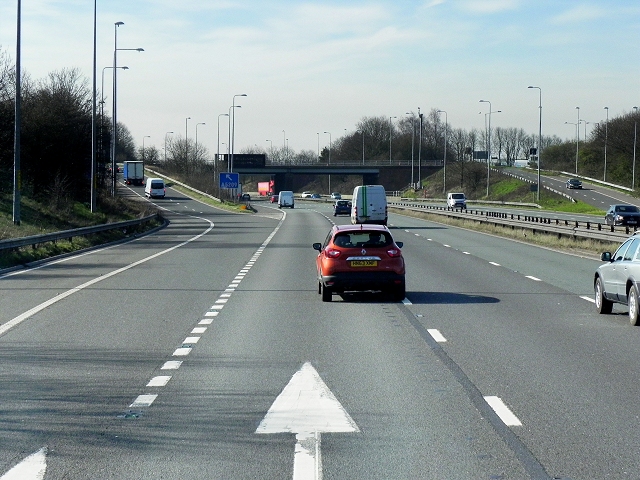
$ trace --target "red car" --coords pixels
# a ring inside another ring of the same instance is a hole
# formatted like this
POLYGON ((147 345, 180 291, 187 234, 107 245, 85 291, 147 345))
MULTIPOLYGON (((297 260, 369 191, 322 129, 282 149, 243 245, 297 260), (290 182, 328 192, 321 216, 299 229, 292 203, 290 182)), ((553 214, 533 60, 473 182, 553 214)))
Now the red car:
POLYGON ((278 197, 280 196, 276 195, 271 195, 270 199, 270 203, 278 203, 278 197))
POLYGON ((395 301, 402 301, 405 297, 405 264, 401 250, 403 243, 394 241, 388 228, 382 225, 361 224, 357 225, 335 225, 323 243, 314 243, 313 248, 319 252, 316 259, 318 286, 318 292, 324 302, 330 302, 334 293, 338 294, 348 291, 364 291, 375 290, 390 294, 395 301))

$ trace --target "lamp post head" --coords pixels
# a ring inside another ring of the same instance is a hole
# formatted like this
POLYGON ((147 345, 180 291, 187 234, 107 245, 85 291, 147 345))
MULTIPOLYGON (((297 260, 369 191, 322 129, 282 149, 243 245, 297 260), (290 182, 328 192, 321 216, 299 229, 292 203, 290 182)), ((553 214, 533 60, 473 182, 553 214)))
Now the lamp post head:
POLYGON ((145 50, 142 48, 135 48, 137 49, 133 49, 139 52, 143 52, 145 50))
POLYGON ((123 23, 125 22, 117 21, 119 22, 115 22, 114 25, 117 27, 125 24, 123 23))

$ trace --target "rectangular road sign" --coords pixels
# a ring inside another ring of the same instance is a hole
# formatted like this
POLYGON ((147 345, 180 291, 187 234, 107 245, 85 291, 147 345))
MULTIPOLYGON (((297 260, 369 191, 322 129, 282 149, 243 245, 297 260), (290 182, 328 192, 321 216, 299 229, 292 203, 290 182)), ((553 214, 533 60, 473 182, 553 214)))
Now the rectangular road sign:
POLYGON ((220 188, 235 189, 239 188, 239 173, 224 172, 220 174, 220 180, 219 182, 220 188))

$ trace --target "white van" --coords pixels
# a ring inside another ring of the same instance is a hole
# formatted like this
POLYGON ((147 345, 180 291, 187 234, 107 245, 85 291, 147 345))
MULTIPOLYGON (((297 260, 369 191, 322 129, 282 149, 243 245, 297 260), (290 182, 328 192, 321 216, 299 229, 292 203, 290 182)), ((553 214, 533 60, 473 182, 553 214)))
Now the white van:
POLYGON ((356 186, 353 192, 351 215, 351 224, 357 224, 372 223, 376 224, 387 225, 387 204, 385 188, 381 185, 365 185, 361 186, 356 186))
POLYGON ((145 188, 145 196, 151 198, 165 198, 165 184, 163 179, 159 178, 147 178, 145 188))
POLYGON ((455 209, 457 208, 466 209, 466 198, 464 193, 457 192, 453 193, 448 193, 447 198, 447 206, 455 209))
POLYGON ((285 207, 294 208, 294 195, 292 191, 281 191, 279 194, 278 200, 278 204, 279 208, 285 207))

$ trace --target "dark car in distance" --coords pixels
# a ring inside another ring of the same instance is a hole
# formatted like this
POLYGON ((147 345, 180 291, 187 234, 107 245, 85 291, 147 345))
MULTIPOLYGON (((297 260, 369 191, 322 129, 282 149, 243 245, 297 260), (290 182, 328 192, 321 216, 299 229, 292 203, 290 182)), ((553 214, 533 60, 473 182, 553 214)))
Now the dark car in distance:
POLYGON ((601 260, 605 263, 597 268, 594 277, 595 306, 599 314, 608 314, 612 312, 613 303, 628 305, 629 322, 633 325, 640 325, 639 309, 640 255, 640 233, 636 233, 626 240, 613 254, 606 252, 602 253, 601 260))
POLYGON ((566 181, 566 188, 571 189, 582 189, 582 183, 579 179, 575 178, 572 178, 566 181))
POLYGON ((627 225, 631 226, 640 225, 640 210, 636 205, 619 204, 611 205, 605 215, 605 224, 613 226, 618 225, 627 225))
POLYGON ((346 200, 338 200, 334 203, 333 208, 333 214, 334 216, 341 215, 350 215, 351 213, 351 202, 350 202, 346 200))

